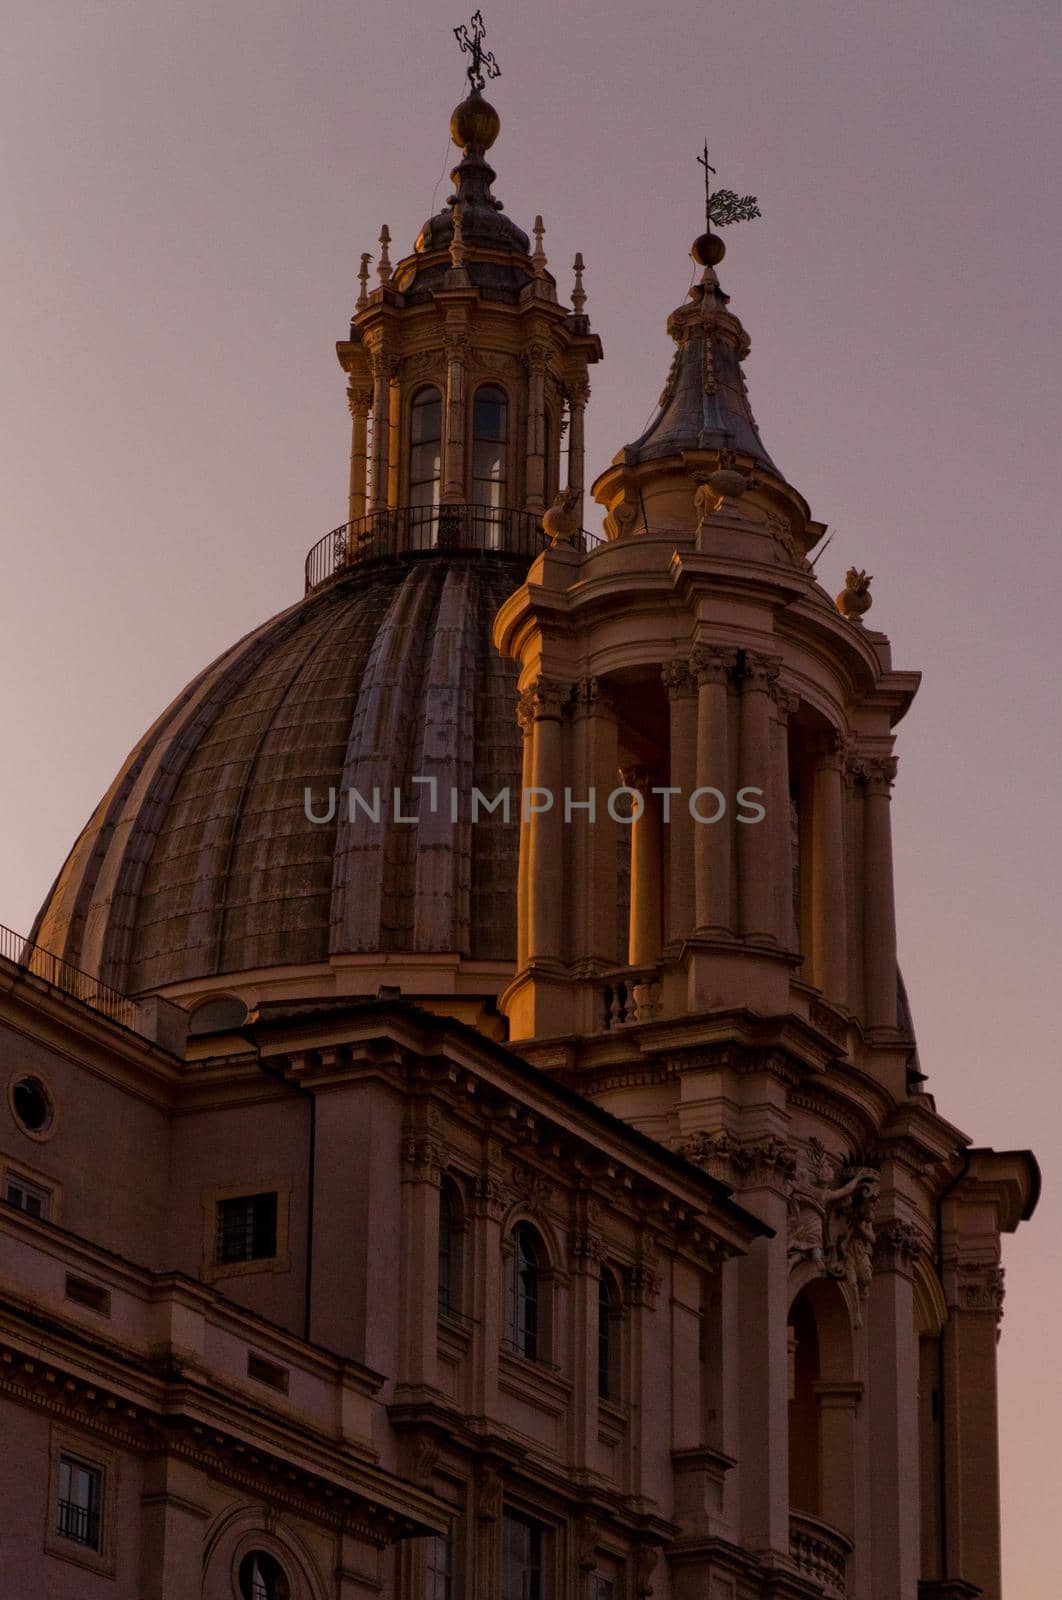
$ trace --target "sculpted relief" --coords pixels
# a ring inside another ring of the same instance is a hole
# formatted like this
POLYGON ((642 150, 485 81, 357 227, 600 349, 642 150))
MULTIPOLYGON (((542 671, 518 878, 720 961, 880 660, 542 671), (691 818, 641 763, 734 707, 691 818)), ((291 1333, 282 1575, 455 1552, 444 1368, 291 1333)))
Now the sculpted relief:
POLYGON ((788 1201, 789 1218, 788 1253, 790 1267, 809 1261, 826 1275, 849 1284, 859 1301, 867 1295, 871 1279, 875 1234, 873 1214, 880 1190, 880 1176, 874 1168, 846 1165, 828 1153, 818 1140, 812 1139, 794 1178, 788 1201))

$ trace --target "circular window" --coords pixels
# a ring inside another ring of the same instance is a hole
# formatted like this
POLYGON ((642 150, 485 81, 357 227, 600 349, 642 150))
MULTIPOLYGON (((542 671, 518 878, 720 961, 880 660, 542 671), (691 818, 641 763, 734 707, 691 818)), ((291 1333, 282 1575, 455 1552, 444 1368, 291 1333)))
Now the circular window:
POLYGON ((49 1130, 54 1118, 54 1107, 49 1093, 43 1082, 35 1076, 29 1075, 17 1079, 13 1084, 10 1095, 12 1111, 25 1132, 37 1137, 43 1137, 49 1130))
POLYGON ((265 1551, 256 1550, 247 1554, 240 1563, 238 1578, 239 1592, 243 1600, 290 1600, 291 1589, 283 1570, 274 1557, 265 1551))

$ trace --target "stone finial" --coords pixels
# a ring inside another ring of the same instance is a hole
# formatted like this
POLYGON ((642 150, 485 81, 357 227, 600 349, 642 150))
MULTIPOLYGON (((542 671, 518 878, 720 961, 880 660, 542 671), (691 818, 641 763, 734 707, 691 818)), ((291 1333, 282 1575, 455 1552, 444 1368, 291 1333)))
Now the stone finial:
POLYGON ((853 622, 861 623, 862 617, 869 609, 872 604, 872 597, 868 589, 873 577, 861 569, 849 568, 846 574, 846 587, 836 598, 836 605, 839 612, 853 622))
POLYGON ((383 224, 379 238, 380 252, 377 270, 379 281, 385 287, 390 281, 392 274, 392 268, 389 253, 389 247, 391 238, 388 225, 383 224))
POLYGON ((584 308, 587 298, 583 285, 584 262, 581 252, 577 252, 573 263, 574 279, 571 301, 575 315, 580 316, 584 314, 584 308))
POLYGON ((543 527, 552 547, 574 544, 578 528, 578 520, 576 514, 578 495, 575 490, 569 488, 560 491, 554 498, 553 502, 543 516, 543 527))
POLYGON ((547 259, 543 246, 544 228, 543 220, 541 215, 535 215, 533 231, 535 243, 531 258, 535 278, 539 279, 544 277, 547 259))
POLYGON ((361 254, 358 276, 359 290, 356 302, 356 310, 362 310, 368 303, 368 289, 370 253, 366 252, 361 254))

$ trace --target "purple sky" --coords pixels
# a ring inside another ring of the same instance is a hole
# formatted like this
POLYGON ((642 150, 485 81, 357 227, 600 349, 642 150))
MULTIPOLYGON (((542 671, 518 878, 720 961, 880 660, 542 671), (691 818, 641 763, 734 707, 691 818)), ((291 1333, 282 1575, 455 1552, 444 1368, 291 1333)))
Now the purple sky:
MULTIPOLYGON (((896 666, 922 668, 926 682, 901 732, 895 814, 901 953, 923 1057, 940 1109, 983 1144, 1036 1147, 1046 1184, 1036 1221, 1006 1245, 1009 1291, 1001 1350, 1006 1593, 1028 1600, 1056 1600, 1060 1287, 1062 1117, 1047 999, 1059 982, 1060 666, 1060 555, 1058 106, 1062 100, 1062 16, 1056 3, 671 0, 670 5, 492 1, 486 20, 505 75, 489 91, 502 116, 496 191, 525 228, 542 211, 550 262, 567 294, 574 251, 584 251, 590 314, 606 345, 587 419, 590 474, 642 429, 669 365, 665 320, 689 284, 688 245, 703 223, 698 151, 707 132, 721 183, 759 195, 765 220, 732 231, 721 277, 752 337, 749 389, 767 448, 837 536, 819 566, 832 592, 852 562, 874 574, 872 624, 892 635, 896 666)), ((464 85, 450 29, 465 13, 409 0, 346 6, 335 0, 24 0, 6 14, 0 75, 2 642, 0 921, 26 930, 66 851, 134 740, 194 672, 243 632, 299 595, 305 548, 344 517, 349 420, 333 343, 349 321, 358 258, 388 221, 399 256, 449 190, 448 116, 464 85)))

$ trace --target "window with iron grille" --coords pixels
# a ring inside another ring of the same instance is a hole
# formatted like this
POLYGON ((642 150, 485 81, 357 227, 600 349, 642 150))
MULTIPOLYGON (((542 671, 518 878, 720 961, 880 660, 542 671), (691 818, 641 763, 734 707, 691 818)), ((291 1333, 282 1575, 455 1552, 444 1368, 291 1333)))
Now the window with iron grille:
POLYGON ((102 1473, 99 1469, 63 1455, 59 1462, 56 1531, 60 1536, 88 1549, 100 1551, 102 1490, 102 1473))
POLYGON ((277 1252, 277 1195, 275 1191, 226 1199, 217 1203, 216 1261, 220 1264, 243 1262, 274 1257, 277 1252))

